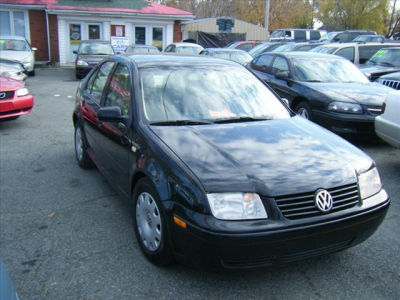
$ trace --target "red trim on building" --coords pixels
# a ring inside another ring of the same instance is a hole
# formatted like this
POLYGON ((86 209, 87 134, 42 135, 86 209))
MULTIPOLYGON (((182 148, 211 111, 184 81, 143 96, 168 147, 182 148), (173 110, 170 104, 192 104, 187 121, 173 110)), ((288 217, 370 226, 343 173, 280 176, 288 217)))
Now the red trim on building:
POLYGON ((40 61, 48 61, 48 49, 47 32, 46 19, 46 15, 44 10, 29 10, 30 35, 31 43, 32 47, 36 47, 38 49, 35 53, 35 60, 40 61))
POLYGON ((181 22, 179 21, 174 21, 173 32, 173 42, 181 42, 182 40, 182 33, 181 22))
POLYGON ((48 15, 49 23, 49 30, 50 44, 51 62, 54 63, 59 62, 59 51, 58 30, 58 24, 57 15, 48 15))
MULTIPOLYGON (((38 5, 44 5, 47 9, 64 10, 90 11, 107 12, 119 12, 136 13, 145 14, 168 15, 180 15, 191 16, 192 13, 182 10, 175 8, 162 5, 152 2, 147 6, 140 9, 111 8, 87 7, 63 6, 58 5, 58 0, 17 0, 19 1, 11 0, 0 0, 0 3, 5 4, 38 5)), ((90 1, 85 2, 90 6, 90 1)))

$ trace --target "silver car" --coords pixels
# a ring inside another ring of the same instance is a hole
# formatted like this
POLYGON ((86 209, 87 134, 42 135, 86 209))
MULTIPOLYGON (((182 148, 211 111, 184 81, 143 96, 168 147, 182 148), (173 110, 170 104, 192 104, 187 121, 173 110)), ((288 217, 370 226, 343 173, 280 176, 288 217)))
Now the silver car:
POLYGON ((0 36, 0 58, 10 60, 17 61, 23 64, 24 67, 30 75, 34 75, 35 73, 34 67, 35 61, 34 53, 37 49, 33 47, 33 49, 24 37, 16 36, 0 36))

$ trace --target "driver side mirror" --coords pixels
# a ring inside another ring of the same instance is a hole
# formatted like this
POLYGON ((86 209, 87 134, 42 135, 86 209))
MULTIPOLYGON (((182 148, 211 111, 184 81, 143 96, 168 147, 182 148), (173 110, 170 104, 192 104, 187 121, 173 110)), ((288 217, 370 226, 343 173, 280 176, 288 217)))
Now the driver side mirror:
POLYGON ((100 121, 109 122, 124 122, 127 118, 126 116, 122 115, 121 108, 118 106, 109 106, 105 107, 101 107, 98 111, 98 118, 100 121))
POLYGON ((31 51, 37 51, 37 48, 35 47, 30 48, 33 50, 31 51))
POLYGON ((78 53, 77 50, 73 50, 73 54, 77 54, 78 53))
POLYGON ((288 80, 289 78, 289 71, 279 70, 275 75, 276 78, 279 79, 284 80, 288 80))

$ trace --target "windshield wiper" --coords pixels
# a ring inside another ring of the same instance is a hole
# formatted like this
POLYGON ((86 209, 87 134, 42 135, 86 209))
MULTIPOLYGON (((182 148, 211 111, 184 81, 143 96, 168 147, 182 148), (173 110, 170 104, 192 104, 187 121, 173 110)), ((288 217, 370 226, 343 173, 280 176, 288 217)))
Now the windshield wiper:
POLYGON ((167 120, 165 121, 159 121, 150 123, 150 125, 157 125, 162 126, 173 125, 177 126, 182 125, 205 125, 210 124, 213 122, 202 120, 167 120))
POLYGON ((379 62, 379 65, 387 66, 394 67, 394 65, 390 63, 386 62, 379 62))
POLYGON ((214 123, 230 123, 239 122, 258 121, 267 120, 271 120, 271 118, 265 117, 254 117, 246 116, 242 116, 240 117, 228 118, 218 119, 214 120, 214 123))
POLYGON ((305 80, 305 82, 323 82, 320 80, 305 80))

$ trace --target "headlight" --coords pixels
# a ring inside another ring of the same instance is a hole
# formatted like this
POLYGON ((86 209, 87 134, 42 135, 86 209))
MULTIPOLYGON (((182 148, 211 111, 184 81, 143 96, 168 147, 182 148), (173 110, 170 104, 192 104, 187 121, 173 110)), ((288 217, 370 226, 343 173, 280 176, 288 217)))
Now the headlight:
POLYGON ((212 214, 218 219, 227 220, 237 220, 260 219, 264 219, 268 218, 264 207, 260 198, 258 194, 252 193, 212 193, 207 195, 208 201, 210 205, 212 214))
POLYGON ((359 186, 360 191, 361 199, 365 199, 373 195, 374 195, 380 191, 382 186, 381 183, 379 174, 377 169, 374 166, 374 168, 368 171, 363 173, 358 176, 359 186))
POLYGON ((29 93, 29 92, 27 88, 22 88, 20 89, 19 89, 16 91, 16 95, 20 97, 23 96, 28 95, 29 93))
POLYGON ((78 66, 88 66, 88 63, 84 61, 80 60, 78 60, 77 63, 78 66))
POLYGON ((358 104, 342 102, 334 101, 335 102, 331 102, 328 107, 328 110, 336 112, 348 113, 357 114, 362 114, 362 107, 358 104))

